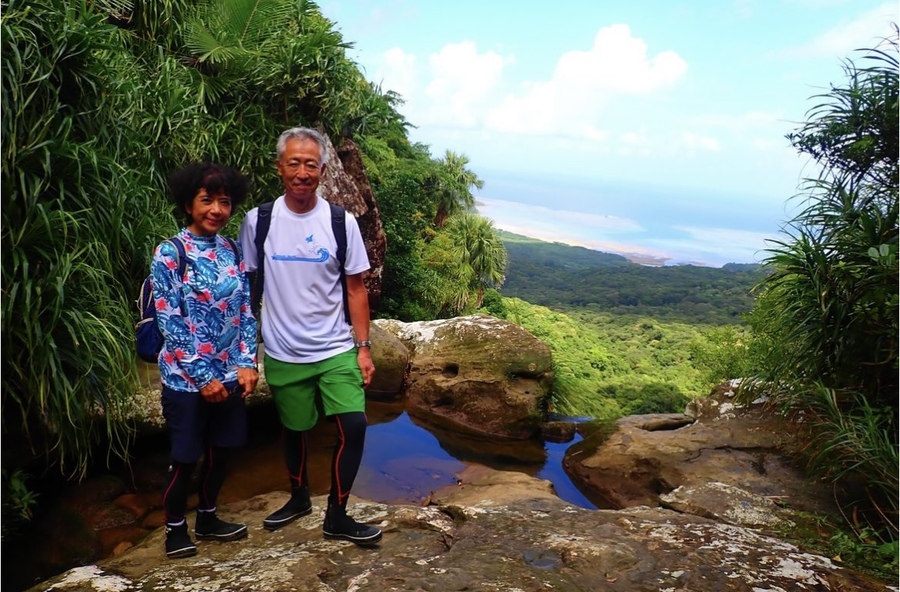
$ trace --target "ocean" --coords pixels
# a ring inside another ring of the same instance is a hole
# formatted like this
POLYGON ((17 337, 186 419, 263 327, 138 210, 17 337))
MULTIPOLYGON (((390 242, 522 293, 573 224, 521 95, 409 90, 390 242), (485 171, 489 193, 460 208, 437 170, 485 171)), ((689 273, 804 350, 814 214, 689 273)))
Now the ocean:
POLYGON ((605 252, 620 254, 636 262, 648 265, 670 265, 689 264, 716 267, 729 263, 759 263, 765 256, 770 240, 784 238, 781 229, 799 205, 789 196, 762 196, 737 191, 719 192, 706 189, 691 189, 668 187, 652 184, 626 184, 585 179, 531 178, 500 173, 484 175, 485 187, 476 193, 477 209, 480 214, 492 220, 496 228, 538 239, 581 246, 605 252))

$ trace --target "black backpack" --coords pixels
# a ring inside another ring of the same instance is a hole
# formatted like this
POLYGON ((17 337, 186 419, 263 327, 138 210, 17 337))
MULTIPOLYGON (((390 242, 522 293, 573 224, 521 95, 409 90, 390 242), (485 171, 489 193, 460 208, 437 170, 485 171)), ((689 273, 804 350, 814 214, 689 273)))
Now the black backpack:
MULTIPOLYGON (((157 315, 152 290, 152 275, 148 275, 142 283, 139 297, 136 302, 140 318, 135 327, 136 333, 136 347, 138 355, 142 360, 155 363, 164 344, 164 338, 157 325, 157 315)), ((183 277, 188 260, 183 241, 176 236, 166 239, 176 247, 178 259, 178 278, 183 277)), ((240 255, 236 244, 231 238, 223 237, 230 245, 235 255, 236 262, 240 260, 240 255)))
MULTIPOLYGON (((265 261, 264 244, 269 230, 274 202, 265 202, 258 207, 258 216, 254 243, 257 255, 257 268, 251 291, 251 300, 253 313, 259 318, 264 282, 264 273, 265 261)), ((337 251, 336 256, 339 263, 340 279, 343 297, 343 304, 345 321, 349 324, 350 320, 348 297, 346 285, 345 267, 347 248, 345 210, 339 206, 329 202, 331 213, 331 221, 332 231, 337 244, 337 251)))

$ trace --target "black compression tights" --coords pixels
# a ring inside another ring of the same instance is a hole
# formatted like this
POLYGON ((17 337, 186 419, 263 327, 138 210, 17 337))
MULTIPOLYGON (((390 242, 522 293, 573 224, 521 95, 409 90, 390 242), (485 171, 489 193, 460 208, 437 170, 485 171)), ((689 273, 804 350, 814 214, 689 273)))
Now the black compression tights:
POLYGON ((361 462, 364 446, 367 422, 364 412, 353 412, 335 415, 337 433, 335 450, 333 454, 331 476, 331 488, 328 499, 329 507, 345 508, 350 492, 361 462))
MULTIPOLYGON (((175 524, 184 519, 189 487, 196 463, 184 463, 172 460, 169 469, 163 496, 163 506, 165 510, 167 524, 175 524)), ((231 452, 228 448, 208 447, 204 456, 204 460, 202 465, 198 490, 199 498, 199 509, 215 509, 218 494, 225 477, 227 464, 231 452)))
POLYGON ((198 510, 215 510, 217 498, 225 478, 227 466, 231 455, 232 449, 208 446, 204 457, 204 461, 201 467, 200 480, 198 486, 199 501, 198 510))
MULTIPOLYGON (((331 491, 329 497, 329 505, 345 506, 362 458, 367 424, 366 416, 362 411, 333 415, 337 431, 335 451, 333 455, 331 471, 331 491)), ((286 466, 288 471, 292 490, 308 485, 307 470, 307 432, 295 431, 283 428, 282 439, 286 466)))
POLYGON ((307 470, 306 466, 307 456, 307 432, 294 431, 287 428, 283 428, 282 433, 282 442, 285 464, 289 474, 289 478, 292 491, 304 486, 308 486, 307 470))
POLYGON ((167 476, 167 480, 163 495, 163 504, 167 524, 178 524, 184 519, 188 488, 196 463, 181 463, 172 459, 167 476))

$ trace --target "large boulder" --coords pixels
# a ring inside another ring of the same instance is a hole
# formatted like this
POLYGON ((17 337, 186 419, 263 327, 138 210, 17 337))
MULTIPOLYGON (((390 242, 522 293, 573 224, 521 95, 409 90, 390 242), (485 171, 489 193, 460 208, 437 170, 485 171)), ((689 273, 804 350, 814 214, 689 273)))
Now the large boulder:
MULTIPOLYGON (((356 144, 351 139, 345 138, 336 151, 345 174, 354 181, 362 202, 361 207, 356 203, 348 205, 348 209, 356 216, 366 247, 371 268, 365 279, 371 307, 376 309, 381 297, 384 260, 386 249, 386 238, 375 197, 364 168, 360 151, 356 144)), ((341 204, 342 197, 335 195, 335 203, 341 204)))
POLYGON ((545 418, 553 375, 549 347, 518 325, 487 315, 473 315, 444 320, 410 323, 382 319, 374 322, 400 339, 411 352, 410 368, 407 389, 407 412, 428 422, 464 433, 500 438, 527 439, 537 435, 545 418))
POLYGON ((327 201, 339 205, 356 218, 365 244, 371 267, 365 280, 370 300, 370 306, 374 308, 380 299, 384 257, 386 246, 386 239, 375 198, 364 169, 358 147, 350 140, 344 140, 339 151, 328 141, 328 164, 320 186, 320 193, 327 201))
MULTIPOLYGON (((749 405, 738 405, 730 388, 719 388, 708 397, 692 401, 686 414, 641 415, 622 418, 611 429, 602 425, 592 433, 586 429, 584 439, 567 450, 563 463, 566 472, 598 506, 609 508, 664 505, 727 521, 740 520, 740 514, 729 514, 731 505, 747 505, 742 499, 763 500, 760 511, 776 517, 775 502, 803 511, 832 514, 836 513, 832 490, 824 483, 808 480, 791 459, 786 447, 794 437, 790 426, 761 400, 749 405)), ((755 519, 748 513, 744 525, 750 525, 755 519)))
POLYGON ((217 590, 223 592, 264 592, 283 590, 353 591, 424 590, 569 590, 687 590, 708 591, 801 590, 884 591, 887 587, 861 574, 839 567, 826 557, 805 553, 790 544, 746 529, 660 508, 637 508, 619 511, 593 511, 574 507, 553 496, 546 482, 519 474, 480 469, 462 472, 460 484, 435 492, 429 506, 385 505, 352 498, 351 511, 358 520, 379 525, 385 533, 380 546, 366 549, 344 541, 324 540, 321 529, 325 496, 315 497, 313 513, 273 533, 262 529, 260 518, 279 508, 289 498, 286 492, 265 494, 219 508, 223 518, 248 524, 248 538, 228 543, 200 542, 197 556, 173 561, 164 557, 164 531, 160 528, 135 547, 95 564, 73 569, 31 588, 31 592, 52 590, 57 592, 217 590))
POLYGON ((365 392, 368 400, 388 401, 402 399, 409 367, 410 353, 407 347, 394 335, 380 326, 376 323, 370 323, 370 340, 372 344, 372 357, 377 369, 372 382, 365 392))

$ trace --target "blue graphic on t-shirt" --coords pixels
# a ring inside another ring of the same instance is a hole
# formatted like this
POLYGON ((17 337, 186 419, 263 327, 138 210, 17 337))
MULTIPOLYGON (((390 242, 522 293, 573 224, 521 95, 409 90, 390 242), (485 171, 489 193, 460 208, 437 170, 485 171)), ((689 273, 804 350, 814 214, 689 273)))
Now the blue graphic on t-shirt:
POLYGON ((319 257, 307 257, 273 254, 273 260, 303 262, 326 262, 329 258, 329 252, 323 248, 319 248, 316 252, 319 257))
POLYGON ((272 260, 299 262, 323 263, 329 260, 330 254, 327 249, 317 242, 313 233, 304 238, 305 246, 297 246, 296 251, 306 251, 307 256, 281 254, 273 253, 272 260))

